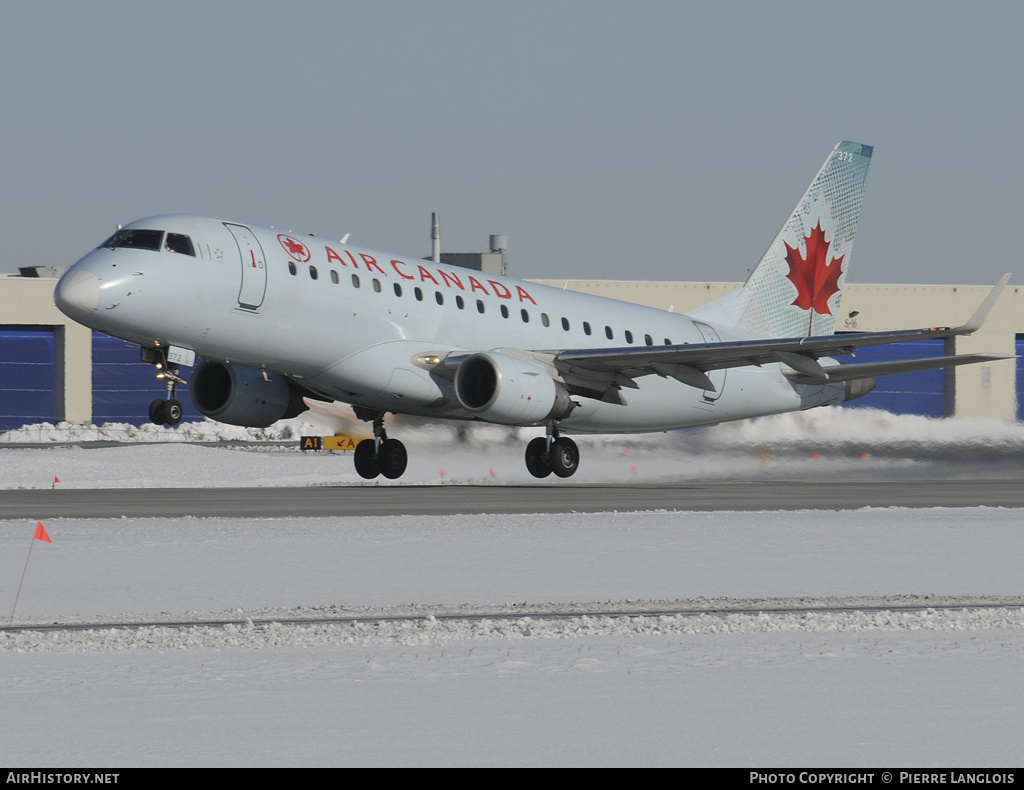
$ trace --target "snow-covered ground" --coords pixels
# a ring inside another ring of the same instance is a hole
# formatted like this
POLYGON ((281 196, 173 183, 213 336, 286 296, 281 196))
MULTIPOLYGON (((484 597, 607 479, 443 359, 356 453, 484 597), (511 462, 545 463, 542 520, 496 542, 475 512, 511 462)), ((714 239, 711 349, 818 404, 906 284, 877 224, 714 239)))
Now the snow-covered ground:
MULTIPOLYGON (((576 436, 582 455, 579 473, 567 481, 552 477, 539 482, 524 469, 523 454, 527 441, 542 431, 471 425, 460 438, 456 425, 393 421, 390 434, 407 443, 410 467, 400 481, 374 480, 371 485, 412 485, 425 483, 558 484, 671 480, 774 478, 983 476, 992 472, 1024 478, 1024 425, 977 419, 940 420, 914 416, 896 416, 875 410, 830 408, 677 433, 616 436, 576 436)), ((298 449, 300 436, 347 431, 356 436, 370 435, 366 423, 312 423, 297 420, 280 422, 270 429, 244 429, 208 421, 173 428, 119 424, 101 426, 38 425, 0 434, 0 488, 50 488, 58 477, 62 488, 270 486, 365 484, 355 473, 351 453, 303 453, 298 449), (158 453, 148 445, 163 444, 158 453)))
MULTIPOLYGON (((484 618, 453 627, 420 615, 394 625, 283 626, 258 622, 305 612, 470 606, 681 599, 911 595, 1021 596, 1024 561, 1024 511, 981 508, 962 510, 867 509, 847 512, 699 513, 283 519, 57 519, 44 523, 53 543, 32 542, 35 522, 0 521, 0 616, 6 626, 21 582, 15 623, 110 617, 189 619, 208 611, 257 620, 252 626, 54 636, 0 632, 0 763, 19 766, 294 765, 523 765, 968 766, 1020 764, 1024 716, 1024 623, 1019 609, 906 615, 734 616, 701 620, 571 618, 552 624, 521 618, 484 618)), ((940 421, 825 410, 687 435, 588 441, 581 473, 588 481, 779 474, 913 474, 937 455, 1019 466, 1024 430, 999 423, 940 421)), ((348 455, 300 454, 290 447, 131 442, 123 426, 121 441, 101 448, 57 445, 71 429, 35 428, 36 436, 0 436, 0 469, 4 488, 93 487, 141 486, 306 485, 355 481, 348 455)), ((408 482, 481 480, 521 482, 522 442, 485 430, 468 446, 427 431, 407 439, 414 462, 408 482)))

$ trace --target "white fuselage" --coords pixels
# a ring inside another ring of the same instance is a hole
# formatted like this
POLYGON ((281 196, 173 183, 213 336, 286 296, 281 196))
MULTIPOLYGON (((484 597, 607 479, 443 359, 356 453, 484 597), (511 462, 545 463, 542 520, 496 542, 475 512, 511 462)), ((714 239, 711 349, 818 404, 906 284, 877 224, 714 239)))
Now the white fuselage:
MULTIPOLYGON (((194 255, 166 249, 98 248, 81 259, 58 284, 55 299, 68 314, 93 329, 149 347, 168 346, 194 351, 200 357, 280 374, 332 399, 374 409, 439 418, 474 418, 459 406, 451 380, 430 369, 428 358, 495 350, 532 359, 565 349, 613 348, 710 343, 744 338, 731 331, 660 310, 309 237, 197 217, 172 215, 141 220, 125 228, 153 228, 190 238, 194 255)), ((564 431, 625 432, 665 430, 809 408, 843 400, 842 384, 793 384, 778 363, 708 372, 716 390, 704 390, 652 374, 637 378, 638 389, 623 389, 626 405, 573 396, 577 406, 559 424, 564 431)))

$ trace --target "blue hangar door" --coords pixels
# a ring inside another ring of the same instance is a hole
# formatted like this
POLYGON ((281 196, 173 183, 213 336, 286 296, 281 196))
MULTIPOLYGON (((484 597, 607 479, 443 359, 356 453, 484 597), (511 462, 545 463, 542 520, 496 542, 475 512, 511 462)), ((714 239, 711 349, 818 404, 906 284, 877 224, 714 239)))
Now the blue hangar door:
POLYGON ((0 430, 15 429, 27 424, 53 422, 55 411, 55 384, 54 339, 53 329, 49 327, 13 326, 0 326, 0 430))
MULTIPOLYGON (((951 386, 953 371, 941 368, 932 370, 881 377, 877 379, 877 387, 871 394, 841 405, 851 408, 876 408, 896 414, 914 414, 932 417, 948 417, 946 392, 948 375, 951 386)), ((929 358, 943 356, 945 352, 945 340, 937 339, 863 348, 858 350, 855 360, 845 356, 835 357, 842 363, 857 363, 929 358)))
POLYGON ((1015 338, 1015 352, 1018 356, 1016 363, 1016 387, 1017 409, 1017 421, 1024 421, 1024 360, 1020 355, 1024 354, 1024 335, 1017 335, 1015 338))

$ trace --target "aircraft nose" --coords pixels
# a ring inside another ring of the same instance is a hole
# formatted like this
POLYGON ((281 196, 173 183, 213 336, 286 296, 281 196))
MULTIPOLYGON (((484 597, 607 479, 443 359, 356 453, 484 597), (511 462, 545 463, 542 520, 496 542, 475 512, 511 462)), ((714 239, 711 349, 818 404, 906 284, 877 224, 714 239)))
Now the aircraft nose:
POLYGON ((86 270, 74 270, 65 274, 59 281, 55 289, 54 298, 55 304, 65 315, 76 320, 87 316, 95 310, 100 300, 100 280, 95 274, 86 270))

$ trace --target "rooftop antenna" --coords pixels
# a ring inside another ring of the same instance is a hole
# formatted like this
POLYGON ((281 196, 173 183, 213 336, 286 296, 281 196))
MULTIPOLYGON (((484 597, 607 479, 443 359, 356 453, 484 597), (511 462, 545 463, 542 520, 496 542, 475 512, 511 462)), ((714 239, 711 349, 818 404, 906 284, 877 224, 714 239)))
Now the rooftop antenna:
POLYGON ((439 215, 435 211, 432 215, 432 226, 431 230, 432 248, 431 260, 435 263, 440 263, 440 244, 439 221, 439 215))

